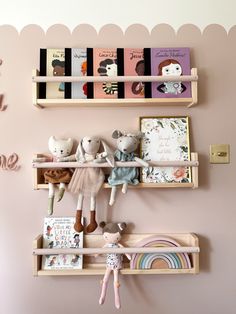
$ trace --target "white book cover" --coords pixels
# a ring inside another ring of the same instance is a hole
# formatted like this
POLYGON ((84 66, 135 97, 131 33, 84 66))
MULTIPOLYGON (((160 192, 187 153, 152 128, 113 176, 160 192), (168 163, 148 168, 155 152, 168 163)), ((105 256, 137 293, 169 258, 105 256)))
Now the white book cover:
MULTIPOLYGON (((43 248, 83 248, 83 232, 78 233, 78 232, 74 230, 75 217, 44 217, 43 238, 43 248)), ((60 254, 56 255, 46 255, 42 257, 42 270, 67 269, 82 269, 83 265, 83 255, 73 254, 60 254)), ((82 224, 84 220, 82 217, 82 224)))

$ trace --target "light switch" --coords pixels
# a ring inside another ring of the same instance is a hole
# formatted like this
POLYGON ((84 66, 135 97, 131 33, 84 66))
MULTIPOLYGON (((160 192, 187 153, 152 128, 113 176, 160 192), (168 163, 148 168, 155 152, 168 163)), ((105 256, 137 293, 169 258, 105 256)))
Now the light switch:
POLYGON ((230 163, 230 145, 228 144, 211 144, 210 147, 210 163, 220 163, 218 164, 230 163))

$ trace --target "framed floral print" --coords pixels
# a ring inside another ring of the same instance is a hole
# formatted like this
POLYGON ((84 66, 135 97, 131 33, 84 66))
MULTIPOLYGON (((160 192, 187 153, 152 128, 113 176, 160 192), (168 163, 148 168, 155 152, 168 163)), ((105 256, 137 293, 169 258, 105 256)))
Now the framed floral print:
MULTIPOLYGON (((189 117, 185 116, 179 116, 175 117, 140 117, 140 129, 144 136, 141 142, 141 158, 147 161, 190 161, 189 117)), ((140 181, 144 183, 191 183, 191 171, 190 167, 168 167, 147 167, 141 168, 141 176, 140 181)))

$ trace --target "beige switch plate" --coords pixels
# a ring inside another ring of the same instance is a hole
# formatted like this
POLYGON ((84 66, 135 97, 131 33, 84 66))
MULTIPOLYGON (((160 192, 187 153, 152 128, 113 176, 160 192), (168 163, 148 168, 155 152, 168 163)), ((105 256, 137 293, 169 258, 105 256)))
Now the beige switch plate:
POLYGON ((210 163, 217 163, 221 164, 230 163, 230 145, 228 144, 211 144, 210 147, 210 163))

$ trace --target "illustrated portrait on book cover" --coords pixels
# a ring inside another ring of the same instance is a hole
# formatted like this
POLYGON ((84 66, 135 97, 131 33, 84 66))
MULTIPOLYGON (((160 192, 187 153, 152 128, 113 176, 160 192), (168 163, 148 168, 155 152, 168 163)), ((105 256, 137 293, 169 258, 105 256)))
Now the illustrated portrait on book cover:
MULTIPOLYGON (((98 74, 99 72, 100 76, 117 76, 117 59, 113 59, 107 58, 99 63, 98 74)), ((118 83, 116 82, 104 82, 103 85, 103 90, 105 93, 106 94, 112 95, 117 93, 118 91, 118 83)))
MULTIPOLYGON (((181 65, 177 60, 173 59, 166 59, 159 64, 158 69, 158 75, 161 76, 181 76, 182 74, 182 69, 181 65)), ((173 94, 178 95, 176 94, 181 94, 186 90, 186 86, 181 82, 163 82, 163 83, 157 86, 157 90, 162 93, 169 94, 173 94)))

